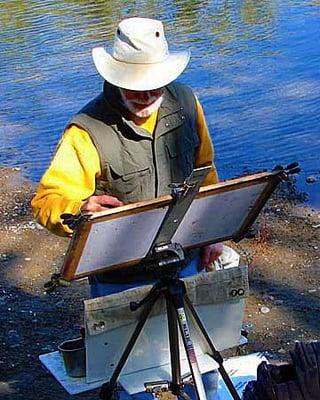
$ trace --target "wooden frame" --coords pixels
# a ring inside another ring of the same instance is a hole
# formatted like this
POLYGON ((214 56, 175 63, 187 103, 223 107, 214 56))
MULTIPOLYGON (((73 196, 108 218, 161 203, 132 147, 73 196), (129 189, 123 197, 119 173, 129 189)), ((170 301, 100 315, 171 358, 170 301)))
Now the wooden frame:
MULTIPOLYGON (((207 206, 218 201, 220 209, 224 207, 223 202, 225 198, 229 200, 238 197, 243 197, 243 193, 249 195, 248 204, 242 205, 239 209, 243 215, 239 216, 238 225, 233 224, 233 213, 229 219, 230 229, 226 229, 217 235, 209 232, 209 237, 206 237, 204 232, 200 232, 194 243, 190 239, 185 239, 182 230, 186 231, 186 227, 182 222, 172 240, 181 239, 183 247, 187 249, 195 247, 201 247, 208 244, 229 240, 239 241, 243 237, 278 184, 280 180, 279 176, 281 171, 277 170, 270 172, 264 172, 230 180, 201 188, 190 208, 187 212, 184 219, 193 212, 192 207, 194 203, 207 206)), ((122 262, 105 265, 93 266, 91 270, 77 271, 80 263, 84 263, 82 254, 87 251, 89 259, 88 247, 90 241, 101 240, 99 230, 95 232, 96 224, 104 223, 113 227, 128 217, 128 219, 134 218, 135 224, 141 220, 143 215, 151 219, 156 217, 157 222, 151 236, 156 234, 161 223, 172 200, 171 194, 151 200, 130 204, 90 215, 85 221, 80 222, 73 235, 67 252, 61 272, 61 277, 67 280, 77 279, 100 272, 126 268, 139 263, 143 259, 147 252, 142 249, 143 256, 122 262)), ((228 209, 224 210, 225 219, 228 215, 228 209)), ((213 219, 217 217, 218 213, 213 213, 213 219)), ((202 223, 206 223, 206 219, 202 216, 202 223)), ((93 258, 96 253, 92 253, 93 258)))

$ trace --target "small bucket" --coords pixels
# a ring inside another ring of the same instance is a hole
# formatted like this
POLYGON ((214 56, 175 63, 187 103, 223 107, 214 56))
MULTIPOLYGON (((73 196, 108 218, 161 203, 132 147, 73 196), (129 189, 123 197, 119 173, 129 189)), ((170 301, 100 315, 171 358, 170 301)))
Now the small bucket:
POLYGON ((65 368, 68 376, 73 377, 84 377, 86 374, 86 355, 84 339, 82 337, 74 339, 65 341, 61 343, 58 347, 58 349, 62 355, 64 362, 65 368))

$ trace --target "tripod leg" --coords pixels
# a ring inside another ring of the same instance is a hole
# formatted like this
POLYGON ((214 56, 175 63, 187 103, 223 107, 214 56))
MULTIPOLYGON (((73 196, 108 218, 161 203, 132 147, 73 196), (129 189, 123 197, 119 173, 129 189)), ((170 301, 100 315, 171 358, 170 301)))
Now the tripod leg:
POLYGON ((241 400, 241 399, 236 390, 232 382, 223 365, 223 359, 221 355, 215 348, 205 328, 202 323, 202 322, 192 304, 189 298, 185 294, 184 300, 187 307, 191 313, 208 345, 212 354, 213 359, 219 364, 218 370, 222 377, 231 395, 234 400, 241 400))
POLYGON ((193 378, 194 384, 195 389, 198 400, 206 400, 206 395, 204 387, 202 380, 200 371, 196 356, 194 347, 191 339, 190 332, 184 308, 182 306, 176 309, 176 313, 186 353, 188 360, 191 373, 193 378))
POLYGON ((102 385, 100 392, 100 399, 105 400, 109 400, 112 398, 116 388, 118 378, 140 334, 151 311, 153 307, 159 296, 160 295, 156 295, 147 303, 146 303, 143 309, 137 325, 117 365, 110 379, 110 381, 102 385))
POLYGON ((182 380, 181 379, 180 356, 179 349, 179 337, 178 328, 175 309, 172 303, 168 297, 166 297, 167 314, 168 322, 169 341, 170 347, 171 372, 172 382, 173 388, 178 388, 181 384, 182 380))
POLYGON ((200 372, 199 366, 197 360, 194 347, 191 339, 190 332, 184 308, 184 297, 186 290, 184 282, 178 279, 176 279, 171 281, 166 295, 168 300, 172 303, 172 309, 174 309, 175 313, 176 320, 178 323, 183 341, 189 365, 190 370, 192 375, 197 398, 200 400, 206 400, 206 395, 200 372))

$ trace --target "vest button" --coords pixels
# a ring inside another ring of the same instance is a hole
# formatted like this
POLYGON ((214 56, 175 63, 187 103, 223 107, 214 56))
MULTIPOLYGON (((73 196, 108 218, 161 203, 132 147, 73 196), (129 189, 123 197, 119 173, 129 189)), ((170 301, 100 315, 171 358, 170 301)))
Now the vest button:
POLYGON ((182 114, 181 119, 184 120, 185 118, 184 114, 183 116, 182 114))

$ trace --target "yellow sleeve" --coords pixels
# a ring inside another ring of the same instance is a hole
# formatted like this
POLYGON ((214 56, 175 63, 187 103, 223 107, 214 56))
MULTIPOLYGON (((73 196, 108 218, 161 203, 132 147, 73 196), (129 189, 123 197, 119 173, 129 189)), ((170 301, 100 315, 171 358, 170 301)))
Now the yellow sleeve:
POLYGON ((34 216, 39 223, 54 233, 61 236, 70 236, 71 230, 66 226, 61 223, 60 215, 64 213, 76 214, 79 210, 84 200, 91 196, 94 193, 96 176, 100 176, 100 165, 98 153, 90 138, 89 134, 84 130, 72 124, 65 132, 58 146, 54 157, 49 167, 43 176, 38 187, 36 194, 31 203, 34 216))
POLYGON ((209 173, 203 183, 202 186, 213 184, 218 182, 219 180, 216 168, 214 162, 214 150, 213 146, 208 129, 202 107, 200 103, 196 97, 197 109, 197 131, 199 136, 200 142, 196 158, 195 166, 198 167, 204 166, 212 164, 213 166, 212 170, 209 173))

